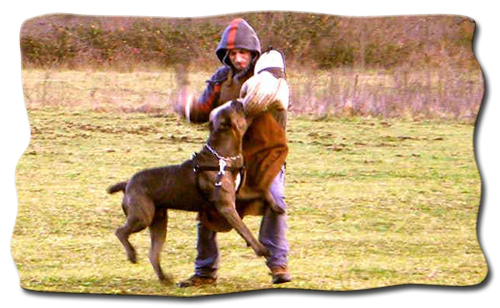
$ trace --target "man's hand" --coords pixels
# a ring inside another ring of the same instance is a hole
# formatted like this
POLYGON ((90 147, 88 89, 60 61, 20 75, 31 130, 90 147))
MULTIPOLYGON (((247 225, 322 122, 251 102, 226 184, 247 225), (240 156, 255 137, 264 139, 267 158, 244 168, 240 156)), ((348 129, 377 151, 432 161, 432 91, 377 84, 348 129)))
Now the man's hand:
POLYGON ((190 121, 190 117, 191 107, 193 104, 195 100, 194 96, 190 88, 186 85, 182 86, 181 86, 174 109, 176 113, 190 121))

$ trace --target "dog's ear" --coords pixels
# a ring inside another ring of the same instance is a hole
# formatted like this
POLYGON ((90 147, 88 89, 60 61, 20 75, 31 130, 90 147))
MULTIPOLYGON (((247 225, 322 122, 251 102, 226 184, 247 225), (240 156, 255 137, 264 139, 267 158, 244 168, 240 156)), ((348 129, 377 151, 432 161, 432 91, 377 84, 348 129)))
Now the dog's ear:
POLYGON ((238 112, 245 113, 245 110, 243 105, 242 100, 238 99, 234 99, 231 104, 232 104, 233 108, 238 112))
POLYGON ((236 99, 232 101, 231 106, 233 109, 238 115, 238 116, 234 118, 234 123, 238 128, 239 131, 245 132, 248 127, 248 125, 246 119, 246 112, 244 106, 242 102, 244 100, 240 99, 236 99))

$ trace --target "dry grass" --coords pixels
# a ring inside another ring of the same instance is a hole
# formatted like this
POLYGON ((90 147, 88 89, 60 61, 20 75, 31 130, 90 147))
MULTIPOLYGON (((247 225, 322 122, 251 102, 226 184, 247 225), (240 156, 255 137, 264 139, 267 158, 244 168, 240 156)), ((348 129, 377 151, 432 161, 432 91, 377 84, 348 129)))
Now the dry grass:
MULTIPOLYGON (((291 87, 291 112, 297 115, 332 116, 370 116, 391 118, 420 119, 440 119, 465 121, 471 123, 475 121, 484 93, 483 77, 480 71, 439 70, 435 71, 413 71, 403 68, 391 72, 381 71, 366 71, 360 72, 347 70, 321 71, 300 71, 289 68, 287 77, 291 87)), ((80 108, 96 110, 111 110, 172 113, 178 92, 177 79, 182 78, 173 71, 155 71, 126 73, 89 71, 23 70, 24 89, 27 106, 31 108, 50 106, 80 108)), ((194 93, 201 93, 210 73, 200 72, 187 74, 194 93)))

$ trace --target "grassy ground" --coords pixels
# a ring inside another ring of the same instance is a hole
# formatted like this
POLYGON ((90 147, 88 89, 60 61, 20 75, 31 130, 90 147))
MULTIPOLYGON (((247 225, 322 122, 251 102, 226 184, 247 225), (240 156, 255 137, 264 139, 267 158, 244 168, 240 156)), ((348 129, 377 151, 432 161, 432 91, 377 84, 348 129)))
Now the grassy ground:
MULTIPOLYGON (((129 176, 142 168, 179 163, 201 148, 207 135, 206 127, 187 124, 176 117, 155 113, 105 111, 64 105, 48 107, 27 99, 32 134, 30 144, 17 166, 16 179, 19 207, 12 243, 12 254, 19 270, 22 288, 42 291, 193 296, 271 288, 294 288, 328 290, 354 290, 402 284, 472 285, 481 282, 487 274, 487 266, 476 237, 476 225, 481 193, 481 183, 473 152, 473 125, 454 122, 383 120, 375 118, 325 119, 318 121, 295 116, 290 119, 288 129, 290 150, 287 173, 288 237, 291 247, 289 263, 294 279, 290 284, 272 286, 263 259, 257 258, 234 231, 218 235, 222 258, 219 281, 216 286, 183 289, 159 285, 147 258, 150 237, 146 232, 133 236, 132 241, 138 250, 139 264, 128 263, 123 249, 112 232, 124 222, 119 195, 106 195, 106 187, 129 176)), ((170 211, 167 241, 162 258, 163 268, 178 281, 192 274, 195 255, 196 229, 195 214, 170 211)), ((249 217, 244 220, 255 233, 258 229, 259 217, 249 217)))

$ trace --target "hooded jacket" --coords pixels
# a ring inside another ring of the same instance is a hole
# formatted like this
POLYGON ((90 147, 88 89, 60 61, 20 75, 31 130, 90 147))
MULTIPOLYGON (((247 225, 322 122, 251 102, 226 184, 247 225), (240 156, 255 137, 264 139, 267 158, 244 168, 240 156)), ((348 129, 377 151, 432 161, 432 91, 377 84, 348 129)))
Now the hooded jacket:
POLYGON ((231 49, 243 49, 248 50, 252 53, 254 62, 256 61, 261 52, 260 42, 253 28, 244 20, 240 18, 237 18, 232 21, 224 31, 215 52, 220 61, 227 66, 232 67, 231 61, 228 56, 228 51, 231 49))
MULTIPOLYGON (((206 88, 200 98, 184 109, 184 116, 191 122, 199 123, 208 121, 210 111, 228 101, 239 97, 241 87, 245 81, 252 77, 255 63, 261 53, 260 42, 253 28, 244 19, 238 18, 230 23, 223 33, 220 42, 215 51, 216 55, 224 66, 220 67, 208 81, 206 88), (237 72, 232 65, 227 52, 233 48, 245 49, 251 51, 253 58, 250 65, 243 72, 237 72)), ((262 188, 267 190, 276 176, 284 165, 288 152, 286 136, 286 110, 280 111, 266 111, 254 117, 244 137, 243 146, 243 154, 247 170, 246 181, 245 185, 262 188)), ((228 224, 215 210, 200 213, 200 219, 203 224, 215 231, 227 231, 228 224)), ((247 214, 263 214, 263 209, 254 207, 248 204, 238 203, 237 209, 241 217, 247 214)))

